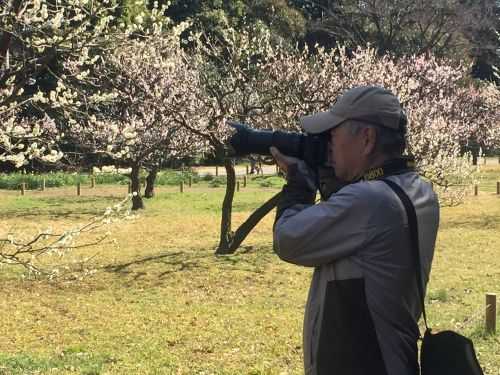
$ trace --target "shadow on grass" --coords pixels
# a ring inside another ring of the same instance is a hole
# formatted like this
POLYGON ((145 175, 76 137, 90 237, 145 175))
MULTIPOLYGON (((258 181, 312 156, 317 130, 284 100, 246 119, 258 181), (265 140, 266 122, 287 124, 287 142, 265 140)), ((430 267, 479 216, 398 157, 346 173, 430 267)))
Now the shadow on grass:
POLYGON ((47 205, 54 205, 77 204, 92 204, 99 203, 108 204, 111 202, 117 202, 122 200, 125 196, 107 195, 103 195, 99 196, 66 196, 48 197, 36 199, 47 205))
POLYGON ((161 278, 171 273, 180 272, 190 270, 197 268, 209 268, 203 266, 202 260, 211 257, 211 254, 195 255, 184 253, 180 251, 173 252, 168 252, 136 259, 129 262, 118 264, 105 266, 104 270, 108 272, 113 272, 118 274, 127 275, 133 274, 133 278, 135 281, 148 273, 141 270, 135 270, 135 266, 144 265, 149 265, 153 264, 166 266, 167 270, 162 271, 158 274, 158 278, 161 278))
POLYGON ((79 219, 91 216, 101 215, 106 207, 120 201, 122 199, 113 196, 99 197, 83 197, 59 197, 39 198, 24 202, 19 202, 18 207, 0 211, 0 219, 5 218, 29 218, 42 216, 46 216, 55 219, 79 219), (74 207, 68 209, 68 205, 74 207))
POLYGON ((0 219, 3 218, 30 218, 44 216, 53 219, 77 220, 97 216, 103 213, 104 210, 88 209, 90 210, 81 210, 81 209, 76 212, 71 210, 52 210, 36 209, 32 209, 28 212, 14 211, 5 211, 0 215, 0 219))
POLYGON ((226 272, 231 271, 241 271, 255 273, 262 273, 265 267, 268 263, 271 255, 271 251, 264 251, 254 252, 254 247, 248 246, 244 246, 239 253, 228 255, 218 256, 213 252, 202 249, 189 250, 189 252, 177 251, 170 251, 144 257, 138 258, 128 262, 109 265, 103 267, 104 271, 130 277, 132 281, 136 281, 148 275, 152 275, 158 279, 162 279, 171 274, 182 272, 187 272, 201 269, 205 271, 209 270, 226 272))

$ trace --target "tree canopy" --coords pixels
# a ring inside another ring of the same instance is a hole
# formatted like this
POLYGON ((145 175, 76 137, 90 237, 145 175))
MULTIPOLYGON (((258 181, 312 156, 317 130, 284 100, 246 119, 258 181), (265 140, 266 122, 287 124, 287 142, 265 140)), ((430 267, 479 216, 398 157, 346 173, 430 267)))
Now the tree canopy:
POLYGON ((212 0, 207 1, 193 0, 182 1, 174 0, 166 13, 175 22, 181 22, 189 19, 193 21, 192 29, 216 34, 222 29, 229 27, 239 28, 245 25, 250 26, 260 23, 268 27, 272 34, 292 45, 298 44, 312 47, 317 44, 325 47, 334 48, 338 43, 353 49, 359 46, 376 48, 381 56, 388 53, 397 57, 432 53, 433 55, 474 63, 470 73, 476 78, 494 80, 493 67, 500 64, 499 48, 500 44, 496 33, 500 30, 500 0, 482 0, 478 1, 462 0, 425 0, 416 2, 412 0, 367 0, 363 1, 345 0, 238 0, 234 1, 212 0))

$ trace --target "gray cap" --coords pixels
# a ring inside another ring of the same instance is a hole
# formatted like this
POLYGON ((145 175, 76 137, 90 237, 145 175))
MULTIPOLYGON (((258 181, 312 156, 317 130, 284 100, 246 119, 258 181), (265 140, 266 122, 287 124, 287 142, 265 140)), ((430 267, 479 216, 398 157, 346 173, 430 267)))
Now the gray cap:
POLYGON ((320 112, 312 115, 301 117, 299 121, 302 127, 307 133, 316 134, 335 128, 347 120, 356 120, 393 129, 398 131, 400 122, 402 116, 405 116, 397 97, 389 91, 381 87, 373 86, 360 86, 348 90, 336 101, 328 111, 320 112))

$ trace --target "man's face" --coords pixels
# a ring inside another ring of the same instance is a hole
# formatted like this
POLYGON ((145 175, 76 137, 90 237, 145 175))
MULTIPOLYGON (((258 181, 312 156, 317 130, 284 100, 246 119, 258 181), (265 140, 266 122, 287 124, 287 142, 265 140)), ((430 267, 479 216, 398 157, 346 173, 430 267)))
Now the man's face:
POLYGON ((372 150, 368 128, 361 128, 357 133, 353 135, 348 122, 330 130, 329 154, 330 158, 330 162, 335 169, 336 176, 342 180, 347 181, 351 181, 361 176, 365 170, 368 163, 368 156, 372 150))

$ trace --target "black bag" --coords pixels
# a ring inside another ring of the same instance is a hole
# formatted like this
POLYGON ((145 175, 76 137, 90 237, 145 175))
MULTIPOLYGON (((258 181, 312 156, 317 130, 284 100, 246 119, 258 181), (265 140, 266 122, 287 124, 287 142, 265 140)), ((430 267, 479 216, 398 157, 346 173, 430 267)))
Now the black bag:
POLYGON ((420 357, 421 375, 484 375, 476 356, 472 341, 469 339, 453 331, 444 331, 433 334, 427 324, 424 299, 418 236, 418 226, 416 212, 412 202, 400 186, 388 179, 382 179, 397 195, 404 205, 408 219, 412 248, 416 266, 417 285, 422 308, 423 317, 426 329, 421 346, 420 357))
POLYGON ((421 370, 423 375, 482 375, 484 374, 478 362, 471 340, 453 331, 444 331, 434 334, 432 334, 430 329, 426 329, 421 348, 421 370))

